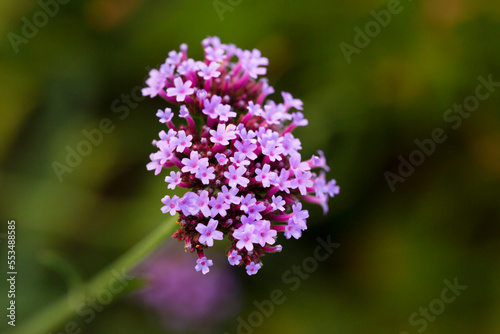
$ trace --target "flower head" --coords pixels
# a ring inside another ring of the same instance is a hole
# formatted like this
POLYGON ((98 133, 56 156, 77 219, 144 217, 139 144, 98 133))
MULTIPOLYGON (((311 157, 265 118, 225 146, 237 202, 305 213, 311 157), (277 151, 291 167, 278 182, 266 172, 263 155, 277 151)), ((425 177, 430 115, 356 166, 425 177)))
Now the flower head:
POLYGON ((282 93, 283 102, 278 103, 266 98, 275 91, 261 75, 265 74, 268 61, 258 50, 241 50, 232 45, 222 44, 218 37, 209 37, 202 42, 206 58, 199 62, 187 57, 187 46, 183 45, 180 52, 173 51, 159 70, 152 70, 142 95, 158 96, 179 107, 157 112, 158 119, 169 128, 169 132, 161 131, 155 145, 158 151, 151 154, 147 169, 159 173, 164 169, 175 167, 165 179, 170 190, 178 186, 188 190, 181 198, 164 196, 162 212, 179 215, 180 228, 173 237, 185 243, 187 251, 198 253, 196 270, 206 274, 213 262, 205 257, 205 251, 214 244, 214 240, 222 240, 225 235, 231 243, 226 253, 230 264, 244 266, 249 275, 255 274, 262 266, 261 257, 267 253, 280 252, 282 246, 275 243, 281 232, 288 238, 299 238, 307 228, 308 211, 303 209, 301 200, 321 205, 324 211, 328 211, 328 199, 340 193, 335 180, 326 181, 325 172, 329 170, 324 154, 320 151, 309 160, 303 161, 300 152, 302 146, 300 140, 292 135, 292 131, 298 126, 307 126, 308 122, 303 113, 303 102, 286 92, 282 93), (173 115, 177 111, 182 124, 173 124, 173 115))

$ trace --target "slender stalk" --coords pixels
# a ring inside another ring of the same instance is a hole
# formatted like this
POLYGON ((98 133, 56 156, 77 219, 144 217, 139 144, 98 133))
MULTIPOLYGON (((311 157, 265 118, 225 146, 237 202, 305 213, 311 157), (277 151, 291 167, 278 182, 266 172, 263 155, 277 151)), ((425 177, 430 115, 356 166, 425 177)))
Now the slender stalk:
MULTIPOLYGON (((68 293, 67 295, 60 298, 37 313, 25 322, 6 334, 47 334, 59 327, 63 327, 73 325, 67 321, 76 315, 77 308, 84 304, 88 298, 95 298, 97 293, 103 290, 110 289, 111 282, 116 281, 118 275, 129 272, 143 259, 165 240, 172 233, 176 226, 175 222, 176 218, 175 215, 160 225, 151 233, 143 239, 131 249, 120 257, 114 262, 97 274, 89 281, 80 285, 68 293)), ((114 293, 113 299, 117 296, 114 293)))

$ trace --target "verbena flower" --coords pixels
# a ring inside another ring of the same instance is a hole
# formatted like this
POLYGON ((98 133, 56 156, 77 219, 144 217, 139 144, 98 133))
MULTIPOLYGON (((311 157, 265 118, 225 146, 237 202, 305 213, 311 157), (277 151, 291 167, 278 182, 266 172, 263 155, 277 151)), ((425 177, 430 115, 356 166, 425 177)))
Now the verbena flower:
POLYGON ((248 51, 224 44, 216 37, 209 37, 202 41, 206 57, 201 63, 187 57, 187 45, 182 44, 180 52, 172 51, 160 70, 152 70, 142 94, 153 97, 158 95, 179 108, 178 115, 186 120, 174 125, 172 109, 158 110, 159 121, 169 128, 168 132, 160 131, 160 139, 153 142, 158 151, 150 155, 151 161, 146 167, 158 174, 164 169, 175 168, 165 179, 169 189, 180 187, 188 190, 181 198, 166 196, 162 199, 164 213, 178 214, 180 227, 173 237, 184 242, 187 250, 198 253, 196 270, 206 274, 213 262, 205 256, 205 250, 213 245, 215 241, 227 236, 231 243, 227 252, 229 264, 245 266, 247 273, 253 276, 262 266, 261 257, 266 253, 279 252, 283 247, 275 245, 278 232, 283 232, 286 238, 299 238, 307 226, 308 211, 302 208, 301 200, 319 204, 328 212, 328 198, 337 195, 339 190, 335 180, 326 181, 324 172, 329 170, 323 152, 304 161, 300 153, 302 142, 291 133, 297 126, 307 126, 308 122, 301 111, 304 103, 287 92, 282 92, 283 104, 265 99, 275 91, 260 75, 266 74, 267 59, 258 50, 248 51))

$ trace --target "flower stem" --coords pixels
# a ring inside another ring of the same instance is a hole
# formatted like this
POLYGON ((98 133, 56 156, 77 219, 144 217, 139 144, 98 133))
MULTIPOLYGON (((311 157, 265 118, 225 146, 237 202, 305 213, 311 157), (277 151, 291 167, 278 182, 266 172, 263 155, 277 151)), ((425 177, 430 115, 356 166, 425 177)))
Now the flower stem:
MULTIPOLYGON (((161 224, 151 233, 143 239, 131 249, 120 257, 114 262, 97 274, 89 281, 69 291, 67 295, 60 298, 37 313, 25 322, 21 324, 7 334, 27 333, 32 334, 45 334, 60 327, 70 326, 68 320, 75 316, 77 309, 84 305, 88 298, 95 298, 98 292, 109 289, 110 283, 116 281, 118 275, 122 275, 122 273, 128 273, 168 237, 172 233, 176 226, 175 221, 177 217, 174 216, 161 224)), ((115 293, 113 299, 117 296, 115 293)))

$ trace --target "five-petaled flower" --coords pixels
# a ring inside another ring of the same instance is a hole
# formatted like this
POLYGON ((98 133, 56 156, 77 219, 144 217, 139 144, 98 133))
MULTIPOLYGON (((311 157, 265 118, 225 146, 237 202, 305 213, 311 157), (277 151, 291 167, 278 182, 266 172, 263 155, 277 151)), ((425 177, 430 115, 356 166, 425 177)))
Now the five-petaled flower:
POLYGON ((218 220, 210 219, 208 225, 203 225, 205 224, 199 223, 196 227, 196 232, 197 230, 200 234, 199 242, 203 244, 205 244, 210 247, 213 246, 213 240, 222 240, 223 238, 223 233, 219 231, 216 230, 218 224, 218 220))
POLYGON ((204 275, 208 273, 209 271, 209 267, 213 265, 213 261, 204 257, 197 259, 197 263, 195 267, 196 271, 202 271, 202 272, 204 275))
POLYGON ((183 82, 182 78, 178 77, 174 78, 174 83, 175 87, 171 87, 167 89, 167 96, 175 96, 177 102, 183 102, 188 95, 192 95, 195 91, 192 87, 191 89, 192 83, 189 79, 185 82, 183 82))

